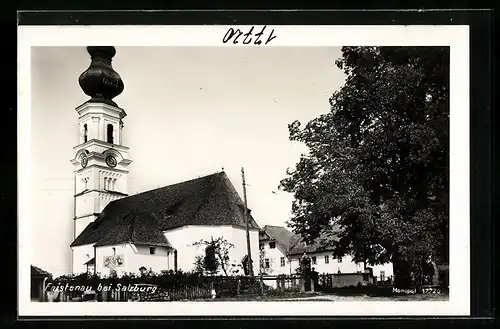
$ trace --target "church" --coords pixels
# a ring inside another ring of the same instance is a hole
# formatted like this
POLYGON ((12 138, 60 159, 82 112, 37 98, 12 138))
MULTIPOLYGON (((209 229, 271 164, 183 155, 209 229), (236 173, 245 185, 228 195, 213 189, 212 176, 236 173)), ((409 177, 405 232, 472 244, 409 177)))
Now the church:
MULTIPOLYGON (((191 271, 195 266, 195 258, 205 253, 202 247, 192 246, 196 242, 202 240, 209 241, 220 237, 235 245, 230 251, 230 264, 245 265, 247 252, 245 205, 226 174, 220 172, 133 195, 127 194, 127 182, 128 168, 132 161, 128 156, 128 147, 123 144, 124 119, 128 114, 112 100, 124 91, 124 84, 120 76, 112 67, 112 58, 116 55, 115 47, 89 46, 87 50, 91 57, 91 65, 79 78, 80 87, 90 99, 76 108, 80 140, 74 148, 74 157, 71 161, 74 173, 74 227, 72 248, 72 273, 77 274, 85 272, 107 274, 113 271, 119 273, 137 273, 144 269, 156 272, 171 270, 191 271)), ((248 228, 250 237, 251 255, 254 273, 259 273, 259 227, 248 209, 248 228)))

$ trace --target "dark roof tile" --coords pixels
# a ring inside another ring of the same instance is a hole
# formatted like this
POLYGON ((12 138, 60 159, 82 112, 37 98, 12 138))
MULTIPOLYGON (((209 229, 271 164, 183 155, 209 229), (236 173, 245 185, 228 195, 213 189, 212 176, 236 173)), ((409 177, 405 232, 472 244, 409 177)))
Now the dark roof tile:
POLYGON ((31 265, 31 276, 34 277, 48 277, 52 275, 50 273, 46 271, 41 269, 41 268, 31 265))

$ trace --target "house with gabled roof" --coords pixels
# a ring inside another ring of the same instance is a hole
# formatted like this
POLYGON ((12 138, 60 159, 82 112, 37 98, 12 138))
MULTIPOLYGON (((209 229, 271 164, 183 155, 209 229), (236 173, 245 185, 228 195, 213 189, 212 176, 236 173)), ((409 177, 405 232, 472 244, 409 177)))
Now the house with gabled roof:
MULTIPOLYGON (((261 265, 261 271, 265 274, 273 275, 286 274, 292 274, 296 272, 300 265, 300 258, 306 253, 311 259, 312 267, 319 273, 356 273, 363 272, 366 268, 365 263, 356 263, 351 256, 347 255, 341 258, 333 258, 333 247, 327 242, 331 239, 335 239, 335 235, 328 235, 324 234, 313 244, 308 244, 304 242, 300 235, 294 233, 284 227, 267 225, 260 230, 259 237, 259 242, 261 265)), ((392 264, 385 264, 383 265, 369 266, 372 270, 374 276, 384 279, 393 276, 392 264)))

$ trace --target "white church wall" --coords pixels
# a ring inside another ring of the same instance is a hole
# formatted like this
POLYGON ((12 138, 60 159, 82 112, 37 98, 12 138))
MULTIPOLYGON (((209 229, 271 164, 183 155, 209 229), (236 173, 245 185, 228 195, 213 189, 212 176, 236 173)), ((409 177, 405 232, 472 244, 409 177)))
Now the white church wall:
POLYGON ((155 247, 155 254, 150 254, 150 246, 135 245, 131 245, 131 248, 134 249, 134 253, 130 260, 133 263, 126 265, 130 272, 138 272, 138 269, 142 266, 149 270, 150 269, 158 273, 162 271, 171 269, 170 262, 170 258, 174 256, 171 254, 169 249, 164 247, 155 247))
POLYGON ((95 220, 95 216, 91 215, 89 216, 78 218, 76 219, 74 225, 75 223, 75 238, 79 236, 87 226, 95 220))
MULTIPOLYGON (((222 237, 234 244, 234 248, 232 248, 230 257, 232 262, 240 263, 247 251, 245 229, 228 226, 186 226, 170 230, 163 232, 173 248, 177 249, 178 254, 177 259, 178 269, 184 271, 190 271, 194 269, 194 263, 197 255, 204 255, 204 248, 200 247, 192 246, 193 243, 202 240, 210 241, 211 237, 215 238, 222 237)), ((254 259, 254 272, 257 273, 258 269, 258 246, 258 230, 253 229, 250 233, 251 237, 252 258, 254 259)))
POLYGON ((142 267, 158 272, 169 269, 169 260, 170 256, 167 248, 161 247, 155 247, 155 254, 153 255, 149 254, 149 246, 139 246, 131 244, 121 244, 119 245, 96 247, 96 256, 97 272, 99 272, 103 275, 109 275, 110 270, 103 265, 106 257, 115 255, 119 255, 123 256, 123 265, 115 269, 118 274, 131 273, 139 273, 139 269, 142 267))

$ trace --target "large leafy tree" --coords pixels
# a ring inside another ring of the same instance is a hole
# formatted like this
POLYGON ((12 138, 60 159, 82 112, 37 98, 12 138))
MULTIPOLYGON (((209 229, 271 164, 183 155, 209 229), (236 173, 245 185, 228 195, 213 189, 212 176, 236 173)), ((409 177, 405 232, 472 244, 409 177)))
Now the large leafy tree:
POLYGON ((289 169, 280 185, 283 190, 294 193, 290 226, 311 243, 330 232, 335 235, 335 256, 353 255, 356 261, 364 261, 370 264, 393 262, 396 287, 409 286, 411 276, 421 264, 429 259, 447 262, 448 257, 449 125, 449 47, 342 47, 342 58, 335 63, 347 75, 345 84, 330 97, 331 111, 311 121, 303 128, 298 120, 289 125, 290 140, 305 143, 309 151, 301 157, 293 170, 289 169))

